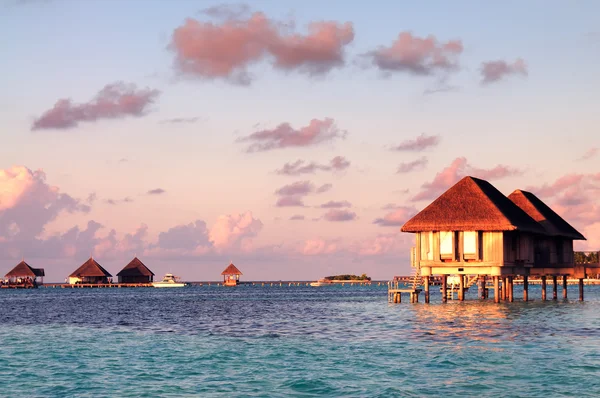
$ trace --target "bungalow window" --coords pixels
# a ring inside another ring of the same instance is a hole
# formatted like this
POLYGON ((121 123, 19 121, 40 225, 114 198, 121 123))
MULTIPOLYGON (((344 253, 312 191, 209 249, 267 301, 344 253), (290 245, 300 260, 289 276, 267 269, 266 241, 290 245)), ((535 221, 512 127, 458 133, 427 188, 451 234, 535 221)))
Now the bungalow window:
POLYGON ((426 260, 433 261, 433 232, 421 232, 421 259, 426 260))
POLYGON ((464 259, 469 260, 474 260, 479 259, 478 242, 479 244, 478 233, 475 231, 464 231, 463 234, 463 251, 464 259))
POLYGON ((440 256, 442 260, 449 259, 454 259, 454 233, 451 231, 440 231, 440 256))

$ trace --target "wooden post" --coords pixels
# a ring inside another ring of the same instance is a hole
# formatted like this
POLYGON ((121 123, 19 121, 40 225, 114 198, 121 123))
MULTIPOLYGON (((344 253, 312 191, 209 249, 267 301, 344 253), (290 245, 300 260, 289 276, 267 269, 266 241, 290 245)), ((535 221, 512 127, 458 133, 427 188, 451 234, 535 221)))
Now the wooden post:
POLYGON ((460 281, 459 286, 458 297, 459 301, 464 301, 464 285, 465 287, 464 279, 464 275, 460 275, 460 281))
POLYGON ((509 288, 508 294, 509 298, 509 302, 513 302, 513 276, 510 276, 506 279, 508 279, 508 290, 509 288))
POLYGON ((545 301, 546 299, 546 276, 544 275, 545 276, 541 276, 541 297, 542 301, 545 301))
POLYGON ((485 299, 486 297, 486 279, 485 275, 479 277, 480 287, 480 299, 485 299))
POLYGON ((583 278, 579 278, 578 282, 579 286, 579 300, 582 301, 584 300, 584 289, 583 278))
POLYGON ((500 300, 499 281, 499 276, 495 276, 493 277, 494 283, 494 302, 499 304, 500 300))
POLYGON ((567 275, 563 275, 562 280, 563 288, 562 286, 563 292, 563 298, 566 299, 567 299, 567 275))
POLYGON ((442 302, 445 303, 447 302, 447 275, 442 275, 442 302))
POLYGON ((508 277, 504 277, 502 283, 502 297, 504 301, 508 300, 508 277))
POLYGON ((430 301, 430 277, 428 276, 426 276, 422 279, 424 279, 425 300, 425 303, 429 303, 430 301))
POLYGON ((553 287, 553 300, 557 300, 557 277, 556 275, 552 275, 553 287))
POLYGON ((528 301, 528 277, 529 276, 525 275, 523 277, 523 301, 528 301))

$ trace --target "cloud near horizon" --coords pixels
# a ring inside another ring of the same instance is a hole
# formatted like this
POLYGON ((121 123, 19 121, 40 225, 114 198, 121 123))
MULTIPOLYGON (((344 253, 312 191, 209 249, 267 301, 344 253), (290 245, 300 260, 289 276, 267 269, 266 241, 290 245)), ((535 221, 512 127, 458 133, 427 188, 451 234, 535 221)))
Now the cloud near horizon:
POLYGON ((480 72, 482 77, 481 84, 484 85, 500 81, 511 75, 520 75, 526 77, 528 74, 528 68, 523 59, 519 58, 511 64, 503 60, 499 60, 482 62, 480 72))
POLYGON ((322 120, 316 119, 312 119, 308 125, 297 130, 291 127, 290 123, 283 123, 272 129, 268 129, 257 131, 245 137, 239 138, 237 142, 250 143, 246 150, 248 153, 295 147, 308 147, 315 146, 322 143, 336 139, 344 139, 347 133, 338 129, 333 119, 327 118, 322 120))
POLYGON ((465 157, 458 157, 447 167, 437 173, 432 181, 422 184, 421 191, 410 200, 414 201, 427 200, 431 200, 435 199, 454 184, 464 177, 469 175, 486 180, 495 180, 513 176, 522 175, 523 171, 519 169, 504 165, 498 165, 490 169, 477 168, 470 165, 465 157))
POLYGON ((0 240, 5 242, 33 240, 42 234, 46 225, 57 218, 61 213, 90 213, 91 207, 80 200, 60 191, 58 187, 47 185, 46 180, 46 173, 42 170, 33 171, 24 166, 14 166, 8 169, 0 169, 0 240))
POLYGON ((285 163, 281 169, 276 170, 276 173, 280 175, 297 176, 303 174, 313 174, 317 171, 333 171, 333 172, 345 170, 352 164, 344 156, 336 156, 330 161, 328 165, 323 164, 319 164, 315 162, 306 163, 304 160, 298 160, 292 163, 285 163))
POLYGON ((403 72, 423 76, 430 75, 438 71, 449 72, 459 68, 458 58, 463 51, 462 40, 451 40, 444 43, 438 41, 436 37, 432 35, 422 38, 415 36, 410 32, 405 31, 400 33, 395 41, 389 47, 381 46, 377 49, 369 52, 365 55, 371 62, 376 67, 386 75, 390 75, 393 72, 403 72))
POLYGON ((311 76, 321 76, 345 64, 344 48, 354 40, 354 30, 351 22, 339 23, 332 21, 313 22, 309 24, 307 34, 293 33, 291 27, 267 17, 264 13, 255 12, 248 16, 244 15, 248 10, 227 10, 227 6, 220 6, 204 13, 225 19, 219 23, 205 22, 190 18, 174 30, 169 48, 175 53, 175 70, 184 75, 204 79, 223 79, 235 84, 249 85, 253 79, 248 69, 251 65, 264 61, 270 63, 273 68, 285 71, 296 71, 311 76))
POLYGON ((80 122, 93 122, 103 119, 119 119, 129 116, 140 117, 146 114, 150 105, 154 103, 161 91, 148 89, 137 89, 136 84, 127 84, 123 82, 116 82, 105 86, 93 99, 85 103, 77 104, 68 99, 59 99, 52 108, 44 113, 34 121, 31 127, 31 131, 46 129, 70 129, 78 126, 80 122))

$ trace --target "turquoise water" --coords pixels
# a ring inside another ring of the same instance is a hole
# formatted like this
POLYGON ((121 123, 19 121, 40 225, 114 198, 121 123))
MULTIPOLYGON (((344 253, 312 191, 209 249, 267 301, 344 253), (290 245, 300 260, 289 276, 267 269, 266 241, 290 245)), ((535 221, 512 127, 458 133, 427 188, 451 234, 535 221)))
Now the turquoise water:
MULTIPOLYGON (((243 286, 232 288, 202 286, 179 289, 40 289, 33 291, 0 291, 0 395, 9 397, 98 396, 136 397, 141 396, 441 396, 519 396, 523 397, 600 396, 600 286, 586 286, 586 302, 577 302, 577 286, 569 286, 570 300, 499 303, 477 301, 476 291, 468 293, 468 301, 442 304, 437 291, 431 304, 387 304, 386 287, 274 287, 243 286)), ((540 286, 530 286, 530 297, 540 298, 540 286)), ((518 300, 520 287, 515 285, 515 296, 518 300)))

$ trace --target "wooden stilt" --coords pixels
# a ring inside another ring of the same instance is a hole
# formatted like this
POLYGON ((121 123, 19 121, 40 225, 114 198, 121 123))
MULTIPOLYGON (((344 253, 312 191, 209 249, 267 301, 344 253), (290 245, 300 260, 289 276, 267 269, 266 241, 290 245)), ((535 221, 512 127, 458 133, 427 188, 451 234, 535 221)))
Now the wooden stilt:
POLYGON ((514 301, 513 296, 513 276, 510 276, 506 279, 508 279, 508 296, 509 296, 508 300, 509 302, 513 302, 514 301))
POLYGON ((430 301, 430 280, 429 276, 426 276, 422 279, 424 279, 425 300, 425 303, 429 303, 430 301))
POLYGON ((525 275, 523 277, 523 301, 528 301, 528 286, 529 288, 528 281, 528 277, 529 276, 525 275))
POLYGON ((447 275, 442 275, 442 301, 443 303, 447 303, 447 275))
POLYGON ((459 301, 464 301, 464 285, 465 287, 464 275, 460 275, 460 281, 459 286, 458 297, 459 301))
POLYGON ((508 278, 506 277, 504 277, 502 283, 502 298, 504 301, 508 300, 508 278))
POLYGON ((557 277, 556 275, 552 275, 553 289, 553 300, 557 300, 557 277))
POLYGON ((479 277, 480 291, 480 299, 485 299, 486 297, 486 278, 485 276, 481 276, 479 277))
POLYGON ((567 275, 563 275, 562 278, 563 299, 567 299, 567 275))
POLYGON ((541 297, 542 301, 545 301, 546 299, 546 276, 544 275, 545 276, 541 276, 541 297))
POLYGON ((499 303, 500 301, 500 297, 499 280, 499 276, 495 276, 493 277, 494 283, 494 301, 495 303, 499 303))
POLYGON ((579 300, 582 301, 584 300, 584 289, 583 278, 579 278, 578 282, 579 286, 579 300))

